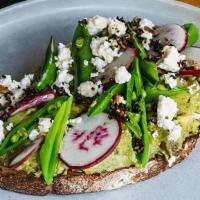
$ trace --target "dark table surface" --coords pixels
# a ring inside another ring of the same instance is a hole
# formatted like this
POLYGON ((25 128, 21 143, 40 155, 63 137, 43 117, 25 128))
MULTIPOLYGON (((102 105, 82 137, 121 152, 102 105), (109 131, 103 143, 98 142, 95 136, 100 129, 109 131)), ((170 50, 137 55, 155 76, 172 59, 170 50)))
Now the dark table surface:
POLYGON ((17 3, 25 0, 0 0, 0 8, 7 7, 5 6, 11 5, 15 3, 17 3))

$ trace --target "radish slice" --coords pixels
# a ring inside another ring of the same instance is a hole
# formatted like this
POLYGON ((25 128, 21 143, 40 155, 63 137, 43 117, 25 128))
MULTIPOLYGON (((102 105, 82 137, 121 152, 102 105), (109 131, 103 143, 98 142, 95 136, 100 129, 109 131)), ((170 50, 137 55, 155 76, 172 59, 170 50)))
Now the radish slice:
POLYGON ((9 167, 16 168, 26 161, 28 158, 40 148, 40 145, 43 141, 43 137, 40 138, 35 141, 29 146, 26 148, 18 155, 12 160, 9 166, 9 167))
POLYGON ((180 25, 174 24, 168 24, 158 27, 155 31, 156 36, 157 35, 156 39, 158 40, 162 40, 166 39, 168 40, 170 44, 174 45, 178 50, 178 51, 182 51, 186 46, 187 45, 188 35, 186 31, 180 25))
POLYGON ((200 64, 200 47, 189 47, 191 48, 186 48, 183 52, 184 56, 185 54, 187 59, 192 59, 196 61, 200 64))
POLYGON ((82 122, 76 125, 66 133, 64 137, 63 144, 62 149, 61 147, 60 157, 63 162, 71 168, 76 169, 85 169, 89 167, 93 166, 97 164, 104 159, 114 150, 118 143, 120 139, 121 133, 121 128, 120 124, 117 120, 113 119, 109 119, 108 114, 102 113, 94 117, 89 117, 85 114, 81 116, 82 122))
POLYGON ((119 68, 121 66, 125 66, 128 70, 131 65, 134 59, 137 55, 137 49, 133 48, 128 48, 123 52, 124 53, 113 61, 113 62, 109 64, 105 67, 105 71, 103 73, 99 74, 99 76, 95 79, 96 81, 101 80, 103 84, 109 83, 110 81, 110 80, 114 79, 116 68, 119 68))
POLYGON ((56 97, 56 93, 52 90, 50 90, 43 92, 39 93, 35 96, 30 99, 27 99, 23 100, 10 109, 9 114, 10 115, 14 115, 19 112, 23 111, 30 108, 38 106, 44 104, 53 99, 56 97))

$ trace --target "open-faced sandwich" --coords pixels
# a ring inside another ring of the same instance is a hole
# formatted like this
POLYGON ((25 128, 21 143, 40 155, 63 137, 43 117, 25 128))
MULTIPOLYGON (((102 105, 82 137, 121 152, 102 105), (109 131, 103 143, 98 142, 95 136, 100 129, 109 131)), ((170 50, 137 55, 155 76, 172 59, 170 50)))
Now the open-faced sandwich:
POLYGON ((11 75, 1 75, 0 84, 0 187, 10 190, 28 194, 43 195, 49 193, 66 194, 98 191, 117 188, 127 184, 138 182, 152 177, 181 161, 191 152, 197 142, 200 123, 200 88, 199 84, 200 66, 200 50, 192 45, 198 40, 198 28, 192 23, 183 25, 171 24, 156 26, 149 20, 136 17, 131 21, 126 21, 122 18, 107 18, 99 16, 95 16, 78 21, 71 44, 56 44, 52 36, 47 50, 44 65, 38 73, 25 75, 20 81, 12 80, 11 75))

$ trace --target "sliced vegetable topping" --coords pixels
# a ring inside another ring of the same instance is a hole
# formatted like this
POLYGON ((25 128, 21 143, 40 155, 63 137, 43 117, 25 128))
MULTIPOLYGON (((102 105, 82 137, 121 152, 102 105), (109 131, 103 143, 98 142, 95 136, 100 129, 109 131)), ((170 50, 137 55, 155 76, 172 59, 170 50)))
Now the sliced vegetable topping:
POLYGON ((26 147, 23 151, 14 158, 9 165, 9 167, 16 168, 26 161, 29 157, 37 151, 39 150, 40 146, 43 141, 43 137, 40 138, 33 142, 30 146, 26 147))
POLYGON ((101 80, 103 84, 107 84, 108 83, 112 80, 113 80, 114 76, 115 76, 116 68, 118 68, 122 66, 124 66, 128 69, 129 69, 134 59, 137 55, 137 49, 133 48, 127 48, 122 54, 122 55, 116 58, 113 62, 109 64, 105 67, 105 71, 104 72, 99 74, 99 76, 95 78, 96 81, 101 80))
POLYGON ((55 114, 62 104, 62 102, 66 100, 69 97, 60 96, 62 97, 57 97, 57 98, 51 101, 46 105, 38 110, 35 111, 29 118, 25 119, 11 130, 7 135, 4 141, 1 143, 0 148, 0 155, 2 155, 15 148, 25 141, 27 138, 30 131, 29 131, 36 121, 42 116, 46 115, 50 115, 54 116, 55 114))
POLYGON ((92 118, 91 118, 86 115, 81 115, 82 122, 78 124, 68 131, 65 136, 63 141, 63 145, 61 149, 60 157, 62 161, 66 163, 70 168, 77 169, 85 169, 99 163, 99 162, 107 157, 114 149, 118 143, 120 139, 121 133, 121 127, 117 120, 113 119, 109 119, 109 115, 102 113, 92 118))
POLYGON ((10 109, 9 113, 10 115, 14 115, 19 112, 23 111, 27 109, 39 106, 46 103, 51 100, 55 98, 56 96, 56 95, 55 91, 51 90, 47 90, 49 91, 45 91, 37 94, 29 99, 22 100, 21 102, 17 103, 14 107, 10 109))
POLYGON ((43 66, 42 71, 40 73, 39 77, 35 83, 34 82, 34 87, 37 91, 41 91, 41 90, 45 89, 50 86, 55 82, 57 74, 57 70, 55 62, 55 56, 57 52, 55 45, 55 43, 53 37, 51 37, 48 48, 47 47, 45 62, 43 66))
POLYGON ((72 97, 69 97, 62 105, 58 111, 56 115, 53 123, 48 134, 47 135, 44 143, 41 149, 40 154, 40 160, 42 171, 43 176, 47 184, 51 184, 53 180, 53 178, 58 160, 58 154, 64 133, 65 128, 66 128, 71 110, 72 102, 72 97))
POLYGON ((186 31, 180 26, 176 24, 168 24, 158 27, 155 31, 156 36, 157 35, 156 39, 158 40, 162 40, 160 41, 165 44, 168 43, 175 46, 178 50, 179 51, 181 51, 186 47, 188 39, 188 35, 186 31))

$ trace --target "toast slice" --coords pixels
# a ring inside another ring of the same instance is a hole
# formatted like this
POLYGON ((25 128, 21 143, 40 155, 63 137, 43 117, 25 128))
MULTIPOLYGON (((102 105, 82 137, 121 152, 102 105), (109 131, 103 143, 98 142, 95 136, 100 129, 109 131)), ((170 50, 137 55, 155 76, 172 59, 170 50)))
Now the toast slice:
MULTIPOLYGON (((42 178, 37 178, 24 172, 11 169, 0 166, 0 187, 4 189, 13 191, 25 194, 36 195, 45 195, 49 193, 62 194, 70 194, 92 192, 96 192, 105 190, 109 190, 119 188, 128 184, 132 184, 148 179, 155 176, 169 168, 169 165, 162 156, 154 159, 150 160, 145 169, 139 169, 135 167, 124 168, 116 170, 112 172, 106 172, 98 174, 87 175, 83 173, 79 173, 69 172, 66 176, 60 175, 55 177, 54 181, 51 185, 47 186, 42 178)), ((173 166, 178 163, 179 163, 187 157, 195 146, 200 135, 198 135, 187 138, 184 143, 183 148, 179 151, 178 155, 172 165, 173 166)))

